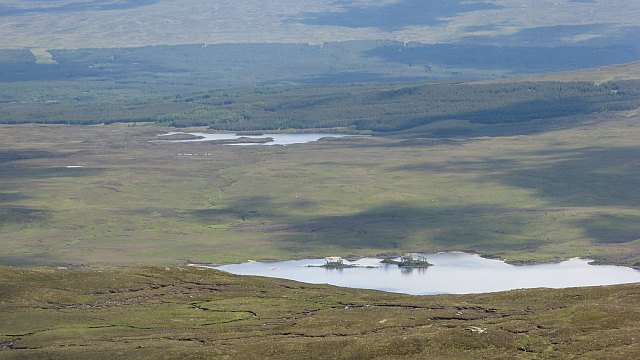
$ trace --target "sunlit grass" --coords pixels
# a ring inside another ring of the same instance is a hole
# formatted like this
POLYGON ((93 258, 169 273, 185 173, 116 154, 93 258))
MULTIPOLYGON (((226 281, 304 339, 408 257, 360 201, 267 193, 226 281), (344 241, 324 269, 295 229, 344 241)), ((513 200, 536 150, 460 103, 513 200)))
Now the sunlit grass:
POLYGON ((638 263, 637 237, 640 212, 637 208, 638 167, 637 116, 597 119, 601 124, 570 127, 564 130, 521 136, 471 138, 453 143, 429 142, 403 143, 403 138, 342 139, 283 147, 233 147, 199 143, 167 144, 149 143, 163 128, 114 126, 85 127, 35 126, 3 126, 1 149, 3 156, 0 190, 1 231, 4 249, 0 263, 17 265, 22 264, 182 264, 189 262, 226 262, 339 255, 373 255, 385 252, 462 250, 497 256, 513 261, 547 261, 583 255, 623 264, 638 263), (187 158, 176 155, 183 152, 213 154, 187 158), (78 169, 65 169, 65 165, 84 165, 78 169))

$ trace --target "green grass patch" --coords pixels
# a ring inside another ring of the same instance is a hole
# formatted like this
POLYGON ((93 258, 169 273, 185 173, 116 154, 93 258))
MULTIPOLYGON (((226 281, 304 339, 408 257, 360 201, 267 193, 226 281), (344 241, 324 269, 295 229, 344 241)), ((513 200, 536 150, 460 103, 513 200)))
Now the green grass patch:
POLYGON ((640 297, 640 286, 627 285, 566 289, 531 289, 488 294, 447 296, 413 296, 299 283, 276 279, 237 276, 213 270, 180 267, 164 268, 143 268, 131 267, 115 270, 71 270, 41 269, 23 270, 0 267, 2 289, 0 301, 0 345, 3 358, 92 358, 227 357, 296 359, 304 355, 316 358, 519 358, 523 357, 596 358, 613 354, 636 359, 640 354, 634 345, 640 314, 635 307, 640 297))

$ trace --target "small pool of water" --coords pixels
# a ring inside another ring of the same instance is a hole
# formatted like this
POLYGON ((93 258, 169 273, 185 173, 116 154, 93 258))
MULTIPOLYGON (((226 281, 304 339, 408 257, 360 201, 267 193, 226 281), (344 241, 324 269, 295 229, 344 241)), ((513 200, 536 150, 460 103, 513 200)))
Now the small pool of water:
POLYGON ((328 133, 277 133, 258 135, 247 135, 227 133, 212 133, 190 132, 173 132, 159 135, 159 137, 183 134, 201 137, 197 139, 175 140, 160 140, 170 142, 198 142, 209 141, 236 140, 241 138, 254 139, 263 139, 272 138, 272 141, 264 143, 230 143, 224 145, 244 146, 267 145, 286 145, 310 143, 326 137, 338 138, 342 137, 357 136, 357 135, 338 134, 328 133))
POLYGON ((357 264, 374 268, 360 268, 328 269, 320 267, 308 267, 308 265, 324 265, 324 259, 311 259, 277 262, 251 262, 213 267, 233 274, 262 276, 287 279, 310 283, 329 284, 346 287, 380 290, 384 291, 420 295, 449 293, 456 294, 484 293, 523 288, 560 288, 619 284, 640 282, 640 271, 628 267, 601 265, 589 265, 590 260, 580 259, 571 259, 560 263, 520 266, 511 265, 499 260, 486 259, 479 256, 465 253, 424 254, 433 267, 412 269, 400 268, 396 265, 385 265, 375 258, 364 258, 353 262, 345 261, 345 264, 357 264))

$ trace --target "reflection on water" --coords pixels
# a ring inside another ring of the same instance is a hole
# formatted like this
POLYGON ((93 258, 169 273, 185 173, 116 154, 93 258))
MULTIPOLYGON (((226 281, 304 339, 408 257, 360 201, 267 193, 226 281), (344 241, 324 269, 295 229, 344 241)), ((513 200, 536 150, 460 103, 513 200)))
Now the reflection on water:
MULTIPOLYGON (((417 267, 419 268, 413 267, 401 267, 400 269, 400 273, 403 275, 411 275, 415 272, 422 273, 426 272, 428 269, 428 267, 417 267)), ((388 266, 394 266, 392 265, 385 265, 388 266)))
POLYGON ((640 271, 625 267, 615 266, 596 266, 588 265, 589 260, 581 259, 571 259, 560 263, 522 266, 509 265, 501 261, 464 253, 425 254, 428 261, 434 265, 427 268, 400 268, 395 265, 380 263, 381 259, 365 258, 355 261, 344 261, 345 264, 363 266, 357 268, 329 269, 318 267, 308 267, 309 265, 318 266, 324 263, 324 259, 308 259, 270 263, 252 262, 215 267, 221 270, 240 275, 254 275, 287 279, 310 283, 326 283, 339 286, 379 290, 411 294, 428 294, 449 293, 462 294, 491 292, 522 288, 532 288, 541 287, 558 288, 603 285, 640 282, 640 271))

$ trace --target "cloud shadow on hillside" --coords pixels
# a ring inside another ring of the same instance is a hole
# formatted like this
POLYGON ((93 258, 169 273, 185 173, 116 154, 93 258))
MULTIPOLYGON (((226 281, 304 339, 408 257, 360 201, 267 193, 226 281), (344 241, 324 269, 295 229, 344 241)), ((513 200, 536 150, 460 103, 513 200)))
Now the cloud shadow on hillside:
MULTIPOLYGON (((276 204, 274 199, 263 197, 252 197, 235 201, 223 208, 194 210, 191 214, 200 222, 209 224, 224 223, 231 221, 251 221, 255 223, 280 224, 263 228, 267 232, 282 232, 283 239, 291 246, 290 238, 303 249, 305 245, 322 246, 335 246, 347 249, 369 248, 374 247, 391 249, 411 246, 409 242, 415 245, 415 239, 423 237, 423 245, 431 247, 446 247, 450 249, 470 250, 479 246, 496 249, 527 249, 539 245, 532 239, 522 239, 520 236, 526 221, 521 213, 516 209, 492 206, 459 206, 431 207, 405 203, 392 203, 362 211, 341 215, 298 215, 285 204, 276 204)), ((243 231, 244 226, 240 225, 235 231, 243 231)), ((248 227, 253 230, 261 228, 248 227)))
POLYGON ((104 169, 98 168, 67 168, 60 166, 51 166, 35 164, 29 161, 57 160, 66 158, 71 154, 46 151, 24 150, 0 150, 0 228, 9 225, 28 226, 33 223, 44 219, 51 214, 46 208, 30 205, 24 205, 19 202, 31 198, 28 187, 24 186, 23 181, 44 180, 52 178, 70 178, 88 176, 101 173, 104 169))
POLYGON ((6 6, 0 6, 0 17, 16 16, 32 14, 40 14, 63 13, 76 12, 95 11, 122 10, 131 9, 144 6, 153 5, 161 0, 126 0, 117 2, 106 0, 91 0, 93 1, 71 2, 57 6, 40 7, 36 6, 26 6, 22 7, 6 6))
POLYGON ((417 25, 434 25, 449 21, 448 19, 455 17, 461 14, 482 10, 501 9, 502 6, 487 2, 469 2, 457 0, 441 0, 435 1, 413 0, 403 0, 395 3, 383 5, 356 6, 347 1, 339 1, 335 3, 343 5, 344 11, 339 12, 309 13, 303 14, 303 18, 289 20, 311 25, 339 26, 353 28, 364 28, 371 27, 389 31, 399 30, 405 27, 417 25))

